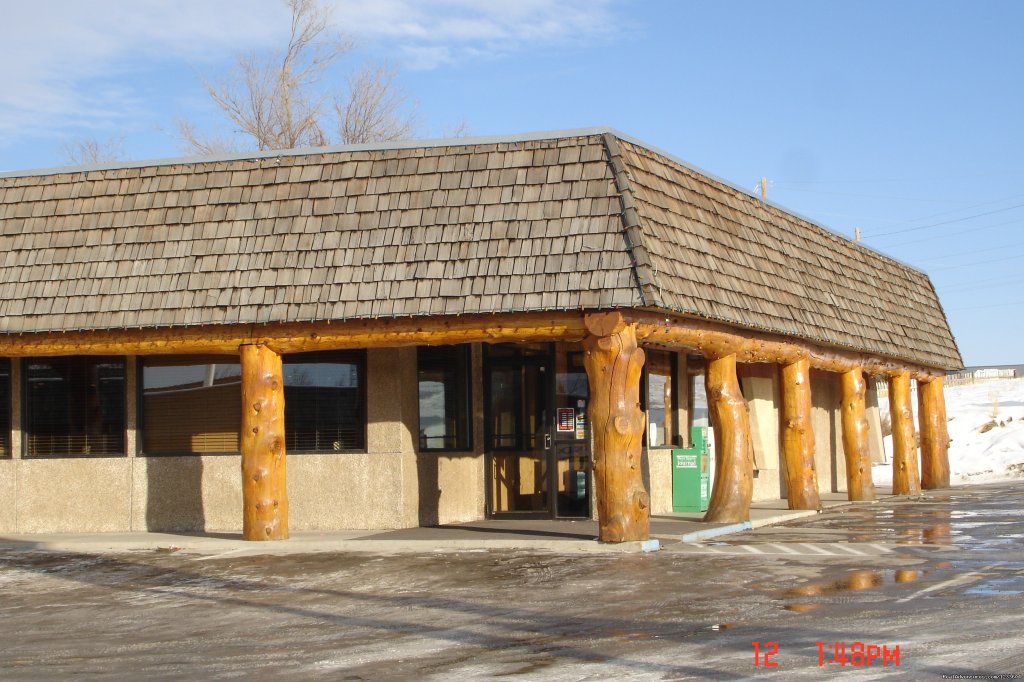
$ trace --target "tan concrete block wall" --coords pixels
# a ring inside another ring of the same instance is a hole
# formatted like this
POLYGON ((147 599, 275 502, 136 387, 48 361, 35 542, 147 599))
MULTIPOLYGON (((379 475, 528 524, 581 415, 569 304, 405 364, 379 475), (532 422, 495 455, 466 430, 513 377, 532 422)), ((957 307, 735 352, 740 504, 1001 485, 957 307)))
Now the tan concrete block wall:
POLYGON ((780 405, 781 398, 777 365, 761 364, 741 364, 739 370, 741 387, 748 404, 751 436, 755 460, 755 474, 752 500, 757 501, 778 499, 784 495, 784 485, 781 480, 780 405))
POLYGON ((876 380, 870 378, 867 383, 866 398, 866 419, 868 423, 869 435, 869 450, 872 463, 882 463, 888 461, 884 448, 884 439, 876 380))
POLYGON ((846 490, 845 457, 842 442, 841 418, 840 405, 841 397, 840 376, 835 373, 812 370, 811 375, 812 407, 812 427, 815 439, 815 463, 819 492, 838 492, 846 490))

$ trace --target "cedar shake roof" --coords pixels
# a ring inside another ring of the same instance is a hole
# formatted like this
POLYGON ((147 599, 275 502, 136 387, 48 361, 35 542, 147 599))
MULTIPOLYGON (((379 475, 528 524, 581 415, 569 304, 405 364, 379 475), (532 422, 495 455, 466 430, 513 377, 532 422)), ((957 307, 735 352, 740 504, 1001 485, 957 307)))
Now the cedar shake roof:
POLYGON ((612 130, 592 129, 543 135, 274 152, 220 160, 199 159, 0 175, 0 334, 189 325, 363 319, 408 316, 624 308, 670 311, 945 369, 963 366, 933 286, 925 274, 823 229, 612 130))

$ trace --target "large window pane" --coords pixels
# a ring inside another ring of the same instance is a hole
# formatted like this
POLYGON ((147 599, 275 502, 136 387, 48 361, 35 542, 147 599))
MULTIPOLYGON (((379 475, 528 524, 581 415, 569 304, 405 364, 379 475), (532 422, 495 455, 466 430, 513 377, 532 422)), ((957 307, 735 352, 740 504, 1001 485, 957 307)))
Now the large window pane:
POLYGON ((421 450, 471 450, 471 394, 470 347, 466 345, 442 347, 422 347, 418 349, 419 433, 419 445, 421 450))
POLYGON ((365 351, 340 351, 293 354, 284 356, 286 450, 294 452, 320 452, 365 451, 366 441, 365 351))
POLYGON ((123 455, 125 423, 125 364, 122 358, 80 357, 30 358, 25 361, 24 431, 25 457, 59 457, 123 455))
POLYGON ((646 350, 647 392, 646 408, 648 415, 648 447, 670 447, 675 444, 678 431, 676 423, 676 404, 673 393, 675 373, 673 354, 664 351, 646 350))
POLYGON ((141 376, 142 389, 141 406, 142 452, 147 455, 176 455, 238 452, 241 415, 241 377, 239 361, 236 356, 172 356, 147 358, 143 360, 141 376))
POLYGON ((7 359, 0 359, 0 458, 10 457, 11 453, 10 448, 10 439, 11 425, 10 418, 11 414, 10 395, 10 361, 7 359))

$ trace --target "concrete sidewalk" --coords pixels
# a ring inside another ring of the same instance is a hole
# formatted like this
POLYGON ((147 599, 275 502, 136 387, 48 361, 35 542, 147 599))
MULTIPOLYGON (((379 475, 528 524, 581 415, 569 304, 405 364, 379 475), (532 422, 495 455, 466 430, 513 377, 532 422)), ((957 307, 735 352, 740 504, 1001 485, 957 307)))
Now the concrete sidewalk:
MULTIPOLYGON (((820 513, 812 510, 787 510, 785 499, 753 503, 750 521, 736 524, 703 523, 701 513, 676 513, 651 517, 651 540, 647 542, 597 543, 598 526, 595 520, 552 520, 548 519, 486 520, 454 525, 393 530, 319 531, 295 531, 289 540, 272 542, 246 542, 236 533, 168 533, 146 532, 73 534, 25 534, 0 536, 0 551, 37 550, 84 553, 111 553, 141 551, 181 552, 210 558, 221 556, 304 554, 317 552, 426 553, 441 551, 482 551, 492 549, 516 549, 561 553, 595 552, 610 553, 655 551, 661 546, 678 542, 699 542, 753 528, 781 524, 820 513)), ((822 494, 822 510, 850 504, 843 493, 822 494)), ((888 496, 888 490, 879 490, 880 500, 888 496)))

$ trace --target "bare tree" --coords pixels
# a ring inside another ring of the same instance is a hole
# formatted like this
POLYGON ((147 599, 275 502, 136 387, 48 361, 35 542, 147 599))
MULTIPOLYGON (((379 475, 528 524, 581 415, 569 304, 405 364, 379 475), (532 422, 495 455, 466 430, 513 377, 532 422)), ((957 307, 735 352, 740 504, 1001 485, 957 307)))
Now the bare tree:
POLYGON ((252 149, 266 150, 325 145, 337 140, 344 143, 389 140, 409 136, 415 129, 414 117, 407 112, 407 98, 395 83, 395 71, 386 67, 368 67, 355 72, 349 79, 347 92, 324 81, 339 58, 351 49, 352 42, 330 29, 330 15, 319 0, 285 0, 291 12, 289 40, 283 51, 240 55, 231 75, 221 83, 203 82, 207 92, 244 141, 205 136, 188 120, 177 121, 178 132, 188 152, 205 154, 252 149), (330 134, 335 128, 338 132, 337 138, 330 134))
POLYGON ((65 162, 69 165, 91 165, 115 162, 123 159, 123 148, 124 136, 118 136, 102 141, 94 137, 86 137, 66 142, 61 145, 61 154, 65 162))
POLYGON ((345 144, 357 144, 404 139, 412 136, 416 128, 415 115, 411 113, 401 113, 408 97, 395 85, 395 70, 387 65, 367 65, 350 75, 348 82, 348 91, 346 99, 336 99, 335 103, 340 141, 345 144))

